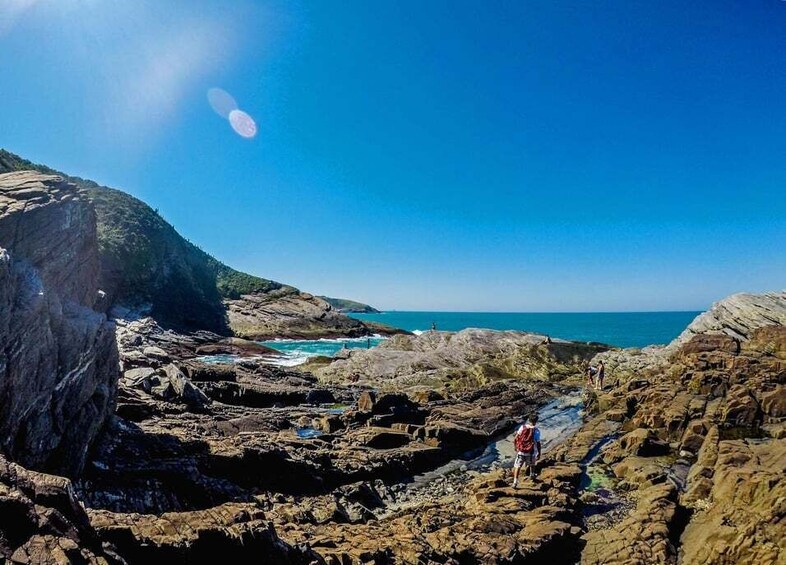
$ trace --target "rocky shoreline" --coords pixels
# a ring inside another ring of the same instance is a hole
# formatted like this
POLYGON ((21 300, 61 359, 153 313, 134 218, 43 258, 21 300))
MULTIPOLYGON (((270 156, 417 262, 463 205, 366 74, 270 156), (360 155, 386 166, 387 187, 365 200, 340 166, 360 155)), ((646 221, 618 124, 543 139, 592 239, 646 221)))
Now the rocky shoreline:
MULTIPOLYGON (((623 350, 518 332, 471 330, 393 336, 375 349, 344 352, 291 369, 269 364, 275 352, 251 340, 203 329, 184 332, 158 320, 113 309, 101 287, 95 212, 73 187, 56 176, 14 172, 0 177, 0 500, 0 557, 12 563, 293 563, 297 564, 468 563, 783 563, 786 544, 786 293, 731 296, 698 318, 668 347, 623 350), (548 445, 535 480, 511 489, 509 433, 525 415, 539 409, 548 445), (586 389, 584 369, 602 358, 607 364, 606 390, 586 389), (231 355, 239 360, 230 364, 204 362, 204 356, 231 355)), ((321 314, 293 314, 285 327, 306 334, 321 314)), ((237 312, 277 309, 258 296, 251 305, 236 297, 237 312)))
POLYGON ((254 562, 251 555, 264 550, 282 563, 539 563, 669 563, 778 562, 783 552, 781 496, 785 466, 783 375, 786 368, 786 327, 766 326, 752 331, 746 342, 720 334, 700 334, 683 343, 668 363, 662 359, 630 381, 612 368, 606 391, 584 390, 581 368, 589 358, 620 356, 620 351, 587 351, 584 344, 548 343, 538 336, 489 331, 397 338, 374 350, 353 352, 321 369, 322 378, 298 370, 273 367, 256 358, 227 366, 194 361, 199 336, 162 340, 153 320, 125 324, 118 344, 125 369, 120 385, 117 414, 92 452, 91 461, 70 492, 76 507, 87 506, 85 528, 104 550, 131 564, 151 559, 199 562, 199 552, 219 551, 242 562, 254 562), (576 425, 547 448, 537 480, 514 490, 510 486, 510 458, 498 445, 522 414, 546 407, 579 393, 584 407, 576 425), (475 358, 500 369, 511 366, 510 351, 536 362, 528 379, 499 374, 485 382, 468 379, 475 358), (423 371, 393 377, 384 391, 379 385, 401 371, 403 350, 423 371), (463 362, 447 371, 437 362, 446 356, 463 362), (368 369, 362 382, 351 378, 360 363, 368 369), (493 446, 494 457, 475 467, 474 462, 493 446), (559 348, 571 348, 572 362, 559 348), (757 545, 745 541, 755 534, 757 545))

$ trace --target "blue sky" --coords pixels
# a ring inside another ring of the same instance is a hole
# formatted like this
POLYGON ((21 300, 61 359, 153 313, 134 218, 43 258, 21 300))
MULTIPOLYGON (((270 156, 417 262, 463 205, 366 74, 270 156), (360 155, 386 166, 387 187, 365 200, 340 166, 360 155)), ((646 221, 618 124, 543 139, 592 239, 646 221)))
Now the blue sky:
POLYGON ((700 310, 731 292, 775 290, 786 287, 786 7, 781 0, 647 1, 373 1, 255 2, 63 0, 0 0, 0 145, 27 158, 128 191, 157 208, 185 237, 234 267, 318 293, 352 298, 390 309, 509 311, 700 310), (226 90, 259 125, 256 138, 242 139, 208 104, 207 91, 216 87, 226 90))

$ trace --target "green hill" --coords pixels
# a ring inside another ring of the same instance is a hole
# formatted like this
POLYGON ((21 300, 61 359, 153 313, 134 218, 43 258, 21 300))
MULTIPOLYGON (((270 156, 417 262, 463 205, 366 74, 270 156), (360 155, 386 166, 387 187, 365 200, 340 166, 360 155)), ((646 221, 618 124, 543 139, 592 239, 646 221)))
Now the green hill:
POLYGON ((277 295, 296 294, 298 289, 234 270, 203 251, 183 237, 153 209, 143 202, 124 192, 99 185, 92 181, 70 176, 45 166, 31 162, 0 148, 0 173, 18 170, 35 170, 43 173, 60 175, 77 185, 94 204, 97 216, 99 247, 102 266, 100 286, 109 296, 112 303, 132 307, 145 307, 161 323, 182 330, 206 329, 229 334, 223 298, 233 299, 245 294, 278 290, 277 295))

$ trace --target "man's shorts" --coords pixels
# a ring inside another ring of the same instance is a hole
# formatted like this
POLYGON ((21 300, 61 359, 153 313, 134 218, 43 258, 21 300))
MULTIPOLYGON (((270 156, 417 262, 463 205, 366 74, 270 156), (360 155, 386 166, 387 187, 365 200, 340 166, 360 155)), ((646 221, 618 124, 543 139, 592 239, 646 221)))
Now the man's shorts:
POLYGON ((520 468, 524 465, 531 466, 535 465, 536 459, 534 451, 529 453, 518 452, 514 464, 514 468, 520 468))

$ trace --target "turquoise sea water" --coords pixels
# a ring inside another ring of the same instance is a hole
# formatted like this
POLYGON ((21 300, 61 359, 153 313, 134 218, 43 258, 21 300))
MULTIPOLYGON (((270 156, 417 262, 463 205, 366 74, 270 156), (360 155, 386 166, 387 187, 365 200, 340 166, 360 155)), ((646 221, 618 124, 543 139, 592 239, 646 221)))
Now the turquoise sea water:
MULTIPOLYGON (((386 312, 378 314, 352 314, 356 319, 379 322, 414 332, 430 330, 433 321, 439 330, 458 331, 470 327, 537 332, 559 338, 583 341, 595 341, 621 347, 642 347, 655 344, 666 344, 676 337, 700 312, 593 313, 471 313, 449 312, 386 312)), ((276 340, 262 343, 283 353, 284 357, 274 362, 283 365, 298 365, 314 355, 332 356, 343 348, 362 349, 375 346, 381 342, 381 338, 298 340, 276 340)))
POLYGON ((312 340, 277 340, 261 342, 262 344, 282 352, 285 356, 285 360, 279 364, 288 365, 295 365, 304 362, 309 356, 332 356, 343 348, 354 349, 365 349, 378 345, 383 339, 374 337, 368 338, 363 338, 328 339, 312 340))
POLYGON ((456 331, 471 327, 504 330, 516 330, 540 333, 559 338, 582 341, 593 341, 621 347, 642 347, 655 344, 666 344, 676 337, 701 312, 637 312, 615 313, 481 313, 459 312, 416 312, 393 311, 376 314, 350 314, 355 318, 364 321, 373 321, 412 331, 425 331, 431 329, 433 321, 439 330, 456 331))

